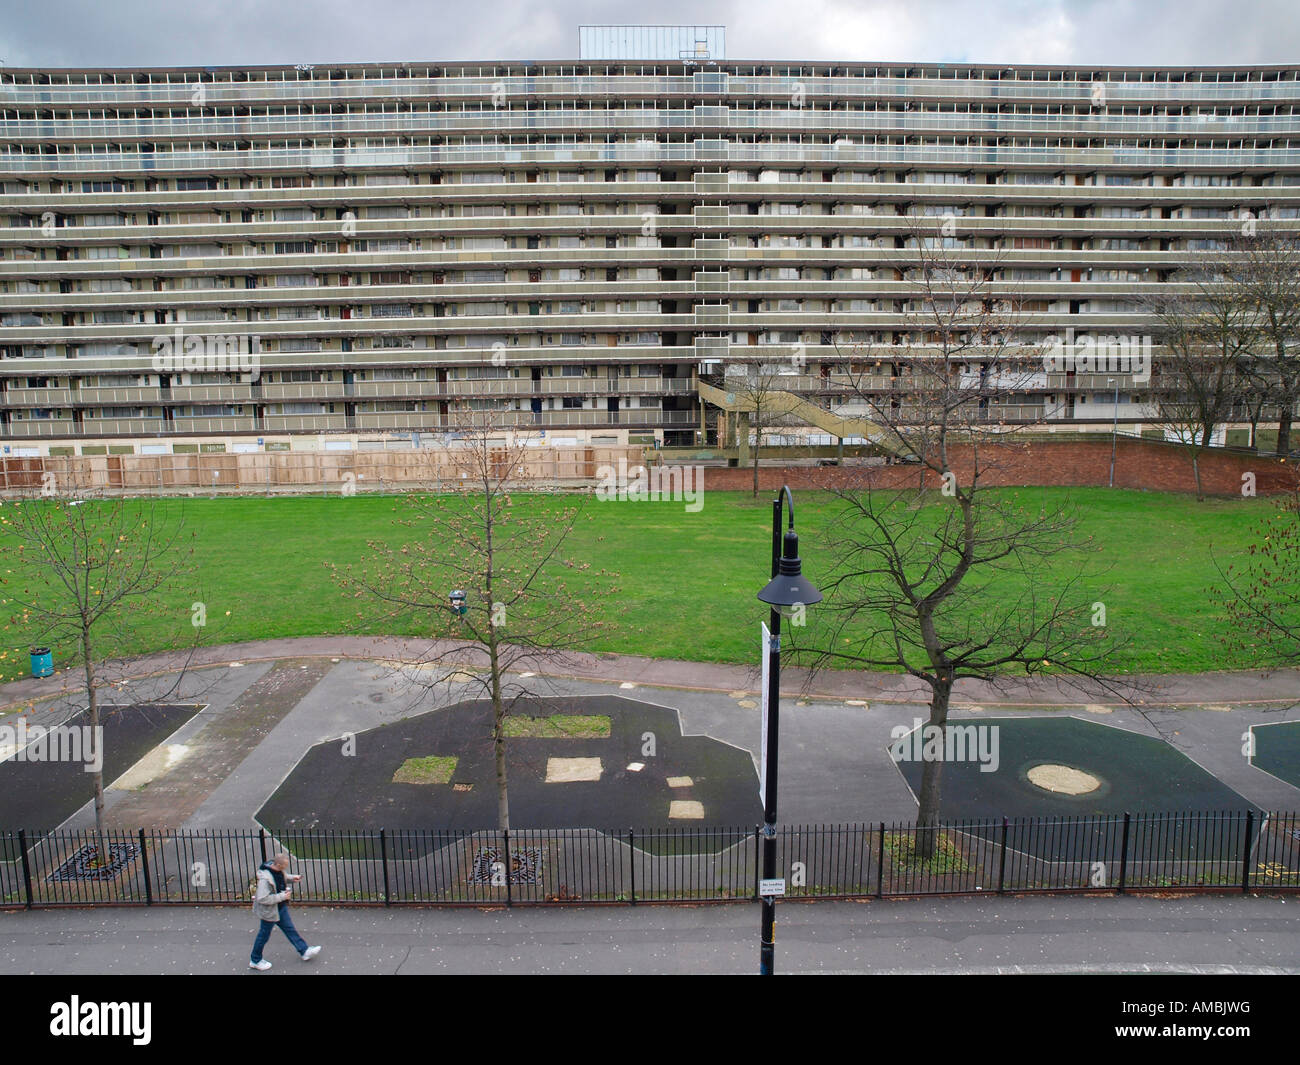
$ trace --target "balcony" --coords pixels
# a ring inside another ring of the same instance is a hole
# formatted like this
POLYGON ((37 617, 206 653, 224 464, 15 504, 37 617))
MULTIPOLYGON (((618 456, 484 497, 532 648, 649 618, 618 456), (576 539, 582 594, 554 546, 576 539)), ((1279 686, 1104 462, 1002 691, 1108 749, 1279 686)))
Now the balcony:
POLYGON ((269 402, 285 400, 289 401, 319 399, 343 399, 345 394, 345 387, 342 381, 322 381, 318 382, 264 382, 261 387, 262 399, 269 402))
POLYGON ((442 428, 443 424, 439 412, 435 410, 419 412, 368 412, 359 410, 356 414, 353 427, 359 430, 425 430, 442 428))
POLYGON ((658 394, 684 395, 694 393, 694 382, 689 378, 682 377, 672 378, 636 376, 632 377, 620 376, 617 381, 617 392, 624 395, 633 394, 660 395, 658 394))
POLYGON ((371 398, 391 398, 420 397, 446 392, 447 386, 429 378, 394 381, 357 381, 349 387, 345 385, 345 395, 353 396, 360 399, 371 398))
POLYGON ((157 435, 169 431, 169 426, 162 416, 150 418, 85 418, 80 428, 72 432, 72 435, 102 436, 123 435, 121 436, 157 435))
POLYGON ((537 383, 538 390, 545 395, 565 394, 570 395, 607 395, 616 390, 617 385, 604 377, 546 377, 537 383))
POLYGON ((53 387, 49 388, 11 387, 7 387, 0 398, 5 405, 10 407, 21 406, 43 407, 66 406, 73 401, 73 392, 68 388, 53 387))
POLYGON ((95 405, 101 406, 132 405, 157 405, 164 401, 164 395, 158 386, 151 387, 78 387, 73 393, 73 402, 82 406, 95 405))
MULTIPOLYGON (((696 99, 700 96, 788 101, 797 81, 811 100, 856 99, 938 100, 980 102, 1045 102, 1090 107, 1094 83, 1104 86, 1107 101, 1148 104, 1166 101, 1211 101, 1238 104, 1300 101, 1300 84, 1291 79, 1267 80, 1126 80, 1124 70, 1095 81, 1091 69, 1081 68, 1064 78, 1024 77, 1014 67, 1005 78, 939 77, 931 63, 922 75, 904 77, 878 73, 875 64, 856 74, 801 73, 799 77, 774 74, 742 74, 727 70, 711 71, 707 82, 691 74, 566 74, 547 69, 496 76, 460 72, 453 66, 441 68, 438 76, 215 80, 202 82, 207 106, 217 108, 300 103, 374 103, 485 100, 501 89, 509 100, 598 98, 631 99, 696 99)), ((6 107, 30 109, 190 108, 196 82, 121 83, 121 84, 6 83, 1 87, 6 107)))
POLYGON ((522 396, 532 395, 535 386, 529 378, 481 378, 479 379, 449 379, 444 384, 436 386, 437 390, 454 397, 522 396))
POLYGON ((544 427, 650 427, 676 425, 689 426, 698 422, 698 413, 694 411, 665 411, 658 408, 632 408, 613 412, 594 410, 568 410, 533 412, 507 412, 519 415, 519 420, 514 424, 544 427))
POLYGON ((348 428, 343 413, 310 415, 300 414, 268 414, 263 416, 259 430, 265 432, 339 432, 344 431, 348 428))
POLYGON ((172 432, 183 434, 222 434, 252 432, 258 429, 253 416, 200 416, 190 417, 174 416, 170 428, 172 432))
POLYGON ((0 174, 112 175, 294 170, 351 172, 364 169, 553 166, 649 166, 694 164, 702 162, 862 168, 885 166, 913 169, 926 166, 962 168, 1051 167, 1080 171, 1111 167, 1147 170, 1163 168, 1224 170, 1243 169, 1267 170, 1300 165, 1300 148, 1183 148, 1120 146, 1086 148, 856 144, 843 138, 833 143, 798 144, 782 143, 753 144, 718 140, 698 141, 681 144, 654 141, 622 144, 583 143, 564 148, 511 146, 489 148, 457 145, 432 146, 253 149, 222 151, 155 151, 65 152, 57 154, 0 153, 0 174))
POLYGON ((71 436, 76 435, 80 432, 75 422, 70 418, 63 418, 10 420, 9 424, 0 431, 0 438, 25 438, 71 436))
MULTIPOLYGON (((174 386, 164 393, 167 402, 178 404, 203 403, 248 404, 254 401, 252 384, 232 385, 188 385, 174 386)), ((154 389, 155 394, 160 390, 154 389)))

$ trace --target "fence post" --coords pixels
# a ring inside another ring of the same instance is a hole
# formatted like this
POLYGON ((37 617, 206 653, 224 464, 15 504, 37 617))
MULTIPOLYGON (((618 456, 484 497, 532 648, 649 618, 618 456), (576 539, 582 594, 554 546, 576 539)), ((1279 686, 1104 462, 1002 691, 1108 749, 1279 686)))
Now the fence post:
POLYGON ((1249 893, 1249 880, 1250 874, 1249 861, 1251 849, 1251 839, 1254 821, 1254 810, 1248 810, 1246 816, 1243 851, 1241 887, 1243 893, 1249 893))
POLYGON ((629 852, 630 880, 630 904, 635 906, 637 901, 636 896, 635 871, 635 853, 634 830, 629 828, 628 832, 629 852))
POLYGON ((506 903, 509 908, 513 904, 510 878, 510 860, 509 837, 509 829, 503 829, 503 841, 504 841, 502 854, 506 892, 506 903))
POLYGON ((33 907, 33 896, 30 867, 27 847, 25 830, 19 829, 18 837, 22 860, 22 865, 26 900, 25 908, 29 910, 33 907))
POLYGON ((384 904, 386 907, 391 905, 389 876, 386 839, 386 830, 381 827, 379 836, 381 848, 381 860, 383 875, 384 904))
POLYGON ((149 867, 144 828, 139 828, 138 834, 145 890, 146 905, 152 905, 153 900, 150 870, 149 867))
POLYGON ((883 898, 884 892, 884 855, 885 823, 880 821, 878 836, 877 873, 877 885, 876 898, 883 898))
POLYGON ((998 883, 997 892, 1000 895, 1004 893, 1006 857, 1007 849, 1008 827, 1008 819, 1004 816, 1002 820, 1001 842, 998 883))
POLYGON ((1131 817, 1129 812, 1125 812, 1123 824, 1121 848, 1120 871, 1118 885, 1118 894, 1124 894, 1126 887, 1127 861, 1131 817))
POLYGON ((267 851, 265 833, 264 828, 259 828, 259 843, 262 863, 265 863, 267 859, 267 851))

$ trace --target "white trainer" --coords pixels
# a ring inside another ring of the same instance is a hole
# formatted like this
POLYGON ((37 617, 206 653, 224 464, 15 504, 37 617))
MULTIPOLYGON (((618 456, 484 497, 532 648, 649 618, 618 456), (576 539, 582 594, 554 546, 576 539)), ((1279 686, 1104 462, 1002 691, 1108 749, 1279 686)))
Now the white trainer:
POLYGON ((272 966, 270 962, 264 959, 263 960, 256 962, 250 960, 249 967, 261 971, 269 970, 272 966))
POLYGON ((311 946, 301 955, 302 961, 309 961, 321 951, 321 946, 311 946))

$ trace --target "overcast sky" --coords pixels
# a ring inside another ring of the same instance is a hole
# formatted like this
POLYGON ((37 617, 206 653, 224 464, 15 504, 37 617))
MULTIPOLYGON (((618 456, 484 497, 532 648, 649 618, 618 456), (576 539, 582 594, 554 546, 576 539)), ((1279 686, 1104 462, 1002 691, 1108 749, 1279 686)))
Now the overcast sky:
POLYGON ((579 24, 725 24, 728 59, 797 59, 1038 63, 1104 65, 1244 65, 1300 62, 1300 0, 867 0, 654 0, 606 2, 519 0, 191 0, 0 0, 0 59, 9 67, 199 66, 391 61, 574 58, 579 24))

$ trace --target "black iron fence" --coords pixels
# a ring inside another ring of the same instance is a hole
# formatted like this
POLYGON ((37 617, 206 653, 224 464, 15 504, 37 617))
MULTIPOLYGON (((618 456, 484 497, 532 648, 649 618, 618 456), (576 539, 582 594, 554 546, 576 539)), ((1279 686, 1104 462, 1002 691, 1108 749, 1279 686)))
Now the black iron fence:
MULTIPOLYGON (((289 852, 302 879, 292 889, 295 903, 335 905, 628 903, 757 899, 761 827, 701 827, 646 830, 559 829, 494 831, 379 830, 365 831, 295 830, 110 830, 105 834, 108 862, 98 862, 99 838, 94 831, 0 832, 0 906, 199 904, 247 904, 258 864, 280 850, 289 852)), ((955 894, 1150 890, 1272 892, 1300 890, 1300 814, 1184 813, 944 822, 934 827, 880 823, 779 826, 778 865, 787 898, 820 899, 955 894)))

